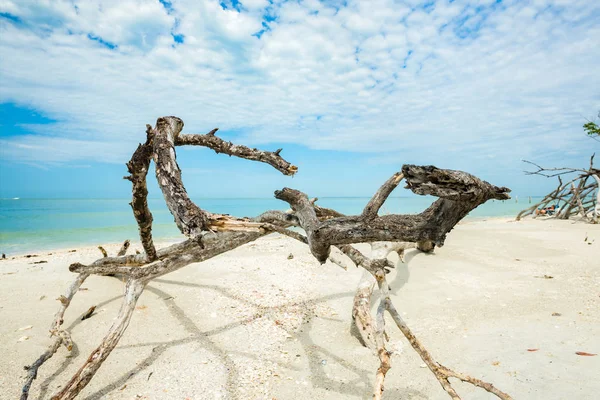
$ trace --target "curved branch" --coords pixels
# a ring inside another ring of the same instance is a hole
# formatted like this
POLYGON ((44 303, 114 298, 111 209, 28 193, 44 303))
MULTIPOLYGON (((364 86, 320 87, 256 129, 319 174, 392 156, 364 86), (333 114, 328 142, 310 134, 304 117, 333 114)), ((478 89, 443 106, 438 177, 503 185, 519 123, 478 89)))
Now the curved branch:
POLYGON ((460 399, 460 398, 447 379, 453 377, 482 388, 503 400, 512 400, 511 396, 499 390, 491 384, 451 370, 435 361, 429 352, 426 350, 403 320, 388 297, 384 300, 386 309, 390 314, 398 327, 409 341, 411 345, 420 356, 427 366, 434 374, 446 392, 454 399, 460 399))
POLYGON ((131 175, 124 177, 132 182, 132 202, 129 203, 132 208, 134 216, 138 225, 139 233, 142 245, 148 262, 154 261, 157 256, 151 233, 153 218, 152 214, 148 207, 147 198, 148 193, 146 179, 152 155, 152 141, 154 132, 151 126, 147 125, 146 133, 147 137, 145 144, 140 144, 133 154, 131 159, 126 165, 130 174, 131 175))
POLYGON ((365 207, 362 214, 362 217, 367 220, 377 217, 379 209, 380 209, 391 193, 398 185, 404 176, 401 172, 397 172, 382 185, 369 202, 365 207))
MULTIPOLYGON (((309 245, 311 252, 321 263, 328 259, 331 245, 337 245, 357 265, 361 266, 375 277, 383 294, 377 314, 378 328, 375 337, 381 364, 378 371, 375 395, 380 396, 383 390, 383 380, 390 367, 390 354, 385 348, 384 311, 393 312, 385 275, 394 265, 384 257, 373 259, 367 257, 349 244, 361 242, 388 241, 405 241, 418 243, 419 249, 426 245, 443 245, 446 234, 471 210, 489 199, 507 199, 509 190, 492 185, 464 172, 440 169, 430 166, 406 165, 383 185, 367 205, 361 216, 345 216, 337 211, 317 206, 304 193, 288 188, 276 192, 276 197, 289 203, 296 214, 271 211, 252 219, 213 214, 203 210, 191 201, 183 184, 175 152, 175 145, 201 145, 226 154, 268 163, 286 175, 293 175, 297 169, 279 156, 281 150, 266 152, 225 142, 214 135, 215 130, 206 135, 181 135, 183 121, 175 116, 158 118, 155 129, 148 127, 146 143, 139 146, 127 165, 131 176, 125 177, 133 182, 133 208, 145 253, 136 255, 125 255, 128 245, 127 240, 116 257, 104 257, 87 266, 78 263, 70 266, 70 270, 80 274, 65 296, 61 297, 61 309, 55 318, 51 332, 57 339, 32 366, 22 393, 25 397, 40 365, 50 358, 62 343, 69 349, 72 345, 69 333, 60 329, 64 313, 80 284, 91 274, 121 274, 127 277, 127 286, 119 314, 101 343, 63 389, 52 399, 72 399, 86 386, 117 344, 127 327, 138 299, 149 281, 193 263, 211 258, 272 232, 279 232, 309 245), (156 252, 151 236, 152 216, 148 208, 146 178, 151 158, 155 160, 157 180, 169 208, 180 231, 191 238, 156 252), (378 211, 388 196, 401 180, 404 175, 409 188, 418 194, 431 194, 441 198, 419 215, 399 215, 377 216, 378 211), (307 237, 285 228, 294 225, 301 226, 307 232, 307 237)), ((455 373, 439 365, 438 372, 477 384, 481 381, 455 373)), ((482 383, 481 386, 491 391, 489 384, 482 383)))
POLYGON ((118 316, 100 345, 92 352, 84 364, 61 391, 52 397, 52 400, 70 400, 76 397, 78 393, 82 390, 93 377, 104 361, 116 346, 119 340, 125 331, 128 325, 138 300, 145 287, 145 283, 134 279, 129 279, 127 283, 124 298, 118 316))
MULTIPOLYGON (((418 215, 388 215, 366 219, 363 215, 331 218, 319 222, 315 210, 305 193, 287 188, 275 192, 275 197, 289 203, 299 219, 302 227, 306 230, 312 254, 322 263, 328 258, 331 245, 341 245, 354 243, 384 241, 429 242, 438 246, 442 246, 449 231, 473 209, 490 199, 508 199, 510 190, 504 187, 496 187, 465 172, 439 169, 432 166, 422 166, 406 165, 401 169, 409 187, 413 192, 423 195, 427 194, 441 197, 427 209, 418 215)), ((371 218, 372 213, 368 211, 367 216, 371 218)), ((388 187, 388 181, 383 187, 388 187)))
POLYGON ((174 217, 176 225, 185 236, 197 236, 203 231, 209 230, 207 213, 198 207, 189 197, 182 181, 180 169, 176 160, 175 140, 183 128, 183 121, 175 116, 158 118, 154 131, 153 148, 153 156, 156 168, 156 176, 167 206, 174 217))
POLYGON ((175 145, 178 146, 190 145, 207 147, 213 150, 218 154, 221 153, 246 159, 266 163, 272 166, 285 175, 292 176, 298 171, 297 167, 291 164, 280 156, 281 149, 274 152, 264 151, 254 148, 252 149, 246 146, 233 144, 232 142, 228 142, 216 136, 215 133, 218 129, 218 127, 207 134, 181 134, 175 138, 175 145))

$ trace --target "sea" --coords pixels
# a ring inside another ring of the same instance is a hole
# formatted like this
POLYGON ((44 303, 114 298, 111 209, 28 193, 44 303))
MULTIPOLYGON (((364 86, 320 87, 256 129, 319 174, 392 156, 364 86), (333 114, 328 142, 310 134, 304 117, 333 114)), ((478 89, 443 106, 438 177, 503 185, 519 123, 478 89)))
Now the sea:
MULTIPOLYGON (((130 199, 40 199, 13 198, 0 200, 0 253, 4 253, 8 256, 23 254, 30 252, 90 245, 103 245, 111 243, 119 243, 129 238, 133 242, 139 241, 136 222, 129 205, 130 199)), ((192 200, 202 208, 211 212, 244 217, 256 216, 267 210, 285 210, 289 208, 286 203, 272 198, 200 198, 192 200)), ((158 198, 147 200, 154 217, 153 234, 155 241, 176 241, 184 238, 177 229, 163 199, 158 198)), ((528 198, 518 202, 514 199, 503 201, 489 201, 471 212, 467 218, 482 218, 515 216, 520 211, 530 206, 528 198)), ((430 205, 435 199, 427 196, 389 197, 379 213, 393 213, 412 214, 419 213, 430 205)), ((345 214, 359 214, 370 199, 357 197, 326 197, 318 199, 318 205, 335 209, 345 214)), ((534 204, 538 198, 532 197, 531 200, 534 204)))

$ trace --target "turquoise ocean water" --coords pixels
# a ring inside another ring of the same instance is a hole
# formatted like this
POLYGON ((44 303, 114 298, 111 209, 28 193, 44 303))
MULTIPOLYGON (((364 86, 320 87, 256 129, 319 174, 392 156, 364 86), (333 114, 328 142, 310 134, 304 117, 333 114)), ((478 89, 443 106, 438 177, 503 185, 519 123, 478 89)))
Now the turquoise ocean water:
MULTIPOLYGON (((121 242, 126 239, 138 242, 137 226, 127 199, 0 199, 0 251, 9 255, 20 254, 28 252, 64 248, 83 245, 98 245, 121 242)), ((286 210, 288 205, 276 199, 193 199, 199 206, 212 212, 251 217, 270 209, 286 210)), ((176 240, 183 237, 177 229, 163 199, 149 199, 149 205, 154 217, 153 235, 158 240, 176 240)), ((528 206, 528 202, 509 200, 489 202, 479 207, 471 213, 470 217, 486 217, 515 216, 519 211, 528 206)), ((435 199, 426 197, 389 198, 382 209, 383 213, 418 213, 427 207, 435 199)), ((318 204, 324 207, 330 207, 346 214, 359 214, 370 198, 320 198, 318 204)))

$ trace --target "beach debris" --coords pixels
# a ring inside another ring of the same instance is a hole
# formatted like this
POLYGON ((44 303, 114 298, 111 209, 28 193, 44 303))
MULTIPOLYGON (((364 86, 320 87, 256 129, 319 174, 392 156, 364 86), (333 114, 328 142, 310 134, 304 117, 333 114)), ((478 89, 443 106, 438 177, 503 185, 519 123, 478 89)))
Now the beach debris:
POLYGON ((135 253, 136 251, 136 254, 141 254, 139 250, 136 249, 135 253))
POLYGON ((496 366, 500 365, 500 362, 499 361, 495 361, 491 363, 491 365, 496 366))
POLYGON ((154 371, 150 372, 147 378, 147 382, 153 374, 153 372, 154 371))
POLYGON ((322 365, 327 365, 327 360, 323 359, 321 362, 322 365))
POLYGON ((575 353, 576 355, 583 356, 596 356, 597 354, 585 352, 584 352, 579 351, 575 353))
POLYGON ((127 386, 127 384, 125 384, 118 390, 120 391, 124 390, 127 386))
POLYGON ((562 316, 562 314, 557 312, 553 312, 552 315, 552 316, 556 316, 554 317, 558 316, 562 316))
POLYGON ((16 341, 18 342, 22 342, 27 340, 31 338, 28 336, 23 336, 21 337, 16 341))
POLYGON ((70 250, 69 253, 73 253, 77 251, 76 249, 72 249, 74 250, 70 250))
POLYGON ((86 287, 82 287, 77 290, 79 291, 86 291, 90 290, 86 287))
POLYGON ((32 329, 34 327, 31 325, 27 325, 29 326, 25 326, 18 329, 18 331, 23 331, 32 329))
POLYGON ((6 254, 4 253, 2 253, 2 259, 5 260, 6 258, 6 254))
POLYGON ((544 274, 545 275, 535 276, 534 276, 535 278, 550 279, 554 279, 554 277, 553 276, 544 274))
POLYGON ((32 263, 34 264, 39 264, 48 263, 48 261, 42 260, 38 261, 32 263))
POLYGON ((93 314, 96 308, 95 304, 94 306, 92 306, 82 315, 81 319, 82 321, 87 319, 91 317, 93 314))
MULTIPOLYGON (((73 399, 84 389, 118 343, 129 324, 139 298, 152 280, 197 262, 202 262, 276 232, 307 244, 312 255, 322 265, 328 260, 332 249, 343 252, 357 267, 361 267, 371 275, 373 286, 379 289, 377 317, 370 320, 377 328, 373 333, 379 361, 372 399, 382 400, 385 375, 391 367, 390 360, 392 353, 387 347, 386 312, 444 389, 452 398, 459 398, 448 378, 456 378, 481 388, 504 400, 511 400, 510 396, 488 383, 453 370, 436 362, 406 324, 395 307, 385 275, 396 264, 385 257, 368 257, 348 243, 392 242, 406 238, 413 239, 418 250, 429 253, 444 243, 447 234, 472 210, 489 200, 505 200, 510 198, 508 188, 495 186, 466 172, 406 164, 380 187, 359 215, 350 217, 310 202, 307 195, 297 190, 286 188, 275 192, 275 197, 288 203, 293 210, 286 214, 276 210, 268 211, 255 218, 238 218, 209 212, 200 208, 188 197, 176 159, 175 146, 196 145, 208 147, 220 153, 268 163, 284 174, 293 176, 298 170, 278 154, 232 144, 212 134, 182 134, 183 121, 176 117, 161 117, 154 128, 147 124, 145 143, 138 146, 127 165, 129 175, 125 177, 133 185, 131 206, 138 226, 145 257, 121 257, 108 263, 103 257, 87 265, 72 263, 68 270, 78 275, 62 299, 53 327, 60 328, 64 313, 81 284, 90 276, 117 274, 126 282, 118 317, 111 321, 108 333, 100 344, 71 378, 52 398, 73 399), (152 215, 148 209, 147 171, 153 159, 158 185, 180 232, 189 239, 157 251, 152 239, 152 215), (416 215, 378 215, 385 201, 404 178, 410 191, 420 195, 428 195, 439 198, 425 211, 416 215), (288 228, 301 228, 302 233, 288 228)), ((36 377, 37 369, 32 368, 23 387, 21 400, 26 400, 29 388, 36 377)), ((309 362, 315 354, 312 349, 292 357, 300 365, 307 356, 309 362)), ((50 358, 59 347, 60 342, 40 357, 37 367, 50 358)), ((271 312, 259 306, 254 321, 271 312)), ((218 308, 209 317, 219 318, 222 308, 218 308)), ((258 292, 251 297, 264 299, 268 294, 258 292)), ((93 308, 87 314, 94 315, 93 308)))
POLYGON ((37 254, 29 254, 24 256, 26 257, 25 258, 39 257, 38 256, 37 254))
POLYGON ((291 253, 289 253, 289 255, 287 257, 288 260, 290 260, 294 258, 294 255, 291 253))
POLYGON ((136 309, 139 310, 144 310, 148 308, 146 305, 139 305, 141 306, 137 306, 136 309))
POLYGON ((539 350, 539 348, 531 348, 526 350, 529 352, 535 352, 539 350))
POLYGON ((39 299, 40 301, 45 299, 47 296, 45 295, 41 295, 39 299))
POLYGON ((522 160, 535 167, 536 171, 527 171, 527 175, 538 175, 546 177, 558 177, 558 187, 545 196, 542 201, 522 211, 516 216, 517 222, 524 216, 531 215, 535 218, 541 216, 567 220, 572 216, 576 215, 582 220, 589 223, 596 224, 600 222, 600 193, 598 189, 600 185, 600 175, 594 165, 594 153, 590 159, 589 167, 583 168, 571 168, 567 167, 547 168, 530 161, 522 160), (568 181, 563 183, 562 177, 568 177, 568 181))

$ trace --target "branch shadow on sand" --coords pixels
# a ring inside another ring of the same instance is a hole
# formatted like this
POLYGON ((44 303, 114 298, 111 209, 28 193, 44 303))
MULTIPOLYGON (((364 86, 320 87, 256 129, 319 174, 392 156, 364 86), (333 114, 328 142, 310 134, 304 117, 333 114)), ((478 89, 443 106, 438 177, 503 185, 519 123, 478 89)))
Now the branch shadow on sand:
MULTIPOLYGON (((265 316, 275 323, 276 313, 280 313, 291 307, 303 306, 302 313, 313 315, 317 304, 333 300, 354 297, 354 291, 336 293, 312 299, 272 306, 257 304, 237 295, 227 288, 217 285, 200 284, 163 279, 157 279, 147 286, 146 290, 161 299, 166 304, 170 314, 175 318, 190 336, 182 339, 142 343, 118 347, 114 350, 130 348, 152 347, 151 353, 125 374, 86 397, 87 400, 100 400, 112 392, 121 388, 132 378, 139 375, 150 367, 170 348, 190 343, 196 343, 216 356, 227 370, 225 389, 227 398, 242 400, 238 391, 239 369, 231 355, 237 354, 248 358, 259 359, 256 355, 228 349, 216 343, 210 337, 236 328, 265 316), (169 293, 152 285, 153 283, 182 286, 214 291, 221 296, 237 301, 256 310, 251 317, 239 320, 208 331, 203 331, 199 325, 181 308, 169 293)), ((314 322, 309 318, 296 329, 287 333, 296 338, 307 356, 311 382, 314 388, 321 388, 347 396, 355 396, 367 399, 371 398, 371 386, 375 370, 363 369, 354 362, 314 342, 311 335, 314 329, 314 322), (330 359, 357 376, 349 382, 342 382, 328 376, 321 362, 323 357, 330 359)), ((417 254, 422 254, 416 251, 406 253, 404 263, 398 261, 394 278, 390 284, 394 293, 403 287, 409 279, 408 263, 417 254)), ((408 388, 387 388, 386 393, 390 398, 405 397, 418 399, 427 397, 422 393, 408 388)), ((49 386, 66 368, 73 359, 69 358, 64 361, 60 368, 43 382, 42 391, 38 399, 42 399, 47 392, 49 386)), ((282 368, 293 370, 302 369, 292 363, 274 359, 270 361, 282 368)), ((339 334, 349 334, 346 329, 340 328, 339 334)), ((322 317, 330 323, 343 322, 322 317)), ((106 301, 103 305, 121 298, 120 296, 106 301)), ((71 325, 70 330, 80 323, 78 319, 71 325)), ((80 354, 75 346, 73 356, 80 354)), ((371 304, 376 304, 375 295, 371 304)))

